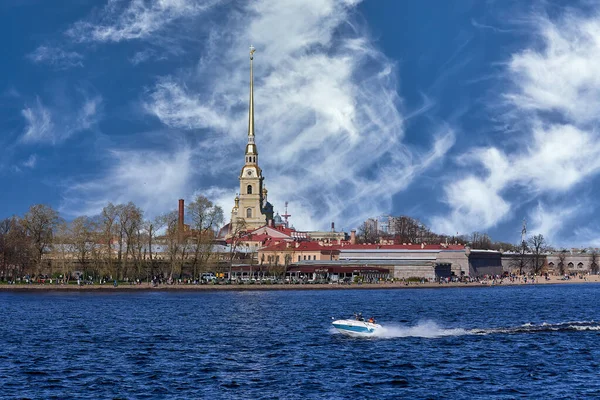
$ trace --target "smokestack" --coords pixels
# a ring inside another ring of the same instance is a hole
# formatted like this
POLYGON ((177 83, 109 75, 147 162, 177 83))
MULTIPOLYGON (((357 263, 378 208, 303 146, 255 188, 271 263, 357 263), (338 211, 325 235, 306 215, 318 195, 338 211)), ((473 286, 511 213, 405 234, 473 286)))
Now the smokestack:
POLYGON ((184 225, 184 199, 179 199, 178 226, 179 233, 181 234, 183 233, 184 225))
POLYGON ((351 230, 350 243, 352 244, 356 244, 356 230, 352 229, 354 230, 351 230))
POLYGON ((335 232, 335 226, 333 221, 331 224, 331 231, 334 232, 335 232))

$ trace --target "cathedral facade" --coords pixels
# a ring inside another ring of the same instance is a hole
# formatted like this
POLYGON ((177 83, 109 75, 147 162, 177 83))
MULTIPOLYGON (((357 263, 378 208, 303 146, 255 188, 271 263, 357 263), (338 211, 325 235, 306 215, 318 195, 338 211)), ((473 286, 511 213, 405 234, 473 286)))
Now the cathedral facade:
POLYGON ((267 190, 264 184, 264 177, 258 163, 259 157, 255 139, 254 124, 253 69, 253 55, 255 50, 251 45, 250 52, 250 83, 249 112, 248 133, 247 144, 245 148, 244 164, 241 170, 239 177, 240 184, 239 191, 235 199, 231 215, 231 219, 229 231, 229 236, 233 236, 243 231, 250 231, 266 225, 273 219, 273 207, 267 200, 267 190))

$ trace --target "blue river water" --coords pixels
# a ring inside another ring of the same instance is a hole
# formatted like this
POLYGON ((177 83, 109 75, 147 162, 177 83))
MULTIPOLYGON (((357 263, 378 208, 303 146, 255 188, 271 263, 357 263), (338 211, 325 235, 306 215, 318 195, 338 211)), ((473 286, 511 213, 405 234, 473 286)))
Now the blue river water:
POLYGON ((362 290, 147 292, 83 293, 49 292, 0 292, 0 398, 109 399, 113 398, 158 399, 184 399, 207 398, 240 399, 278 398, 283 399, 385 399, 404 398, 427 399, 600 398, 600 285, 596 284, 474 288, 362 290), (365 339, 344 337, 331 328, 332 317, 348 317, 359 310, 366 316, 374 315, 386 329, 383 337, 365 339))

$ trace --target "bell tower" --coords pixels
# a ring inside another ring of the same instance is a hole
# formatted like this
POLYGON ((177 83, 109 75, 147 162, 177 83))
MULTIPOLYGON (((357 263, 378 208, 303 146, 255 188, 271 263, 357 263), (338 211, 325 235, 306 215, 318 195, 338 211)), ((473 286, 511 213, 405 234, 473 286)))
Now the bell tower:
POLYGON ((250 86, 249 109, 248 136, 245 151, 245 160, 239 176, 240 186, 239 193, 236 197, 231 217, 231 228, 230 233, 236 232, 239 219, 245 220, 245 230, 252 230, 260 227, 266 225, 267 221, 266 217, 263 213, 266 200, 264 196, 266 190, 263 185, 263 178, 262 171, 258 165, 258 150, 255 142, 254 121, 253 75, 253 55, 255 51, 254 47, 250 45, 250 86))

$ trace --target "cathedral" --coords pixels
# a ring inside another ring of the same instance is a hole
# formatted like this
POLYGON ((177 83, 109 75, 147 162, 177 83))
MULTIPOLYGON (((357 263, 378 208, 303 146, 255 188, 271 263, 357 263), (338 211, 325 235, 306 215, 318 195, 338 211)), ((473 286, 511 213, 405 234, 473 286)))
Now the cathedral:
POLYGON ((245 148, 245 156, 244 163, 239 176, 240 186, 238 195, 235 198, 234 206, 232 210, 228 236, 232 236, 242 231, 251 231, 266 225, 273 219, 273 207, 267 200, 267 192, 262 171, 258 164, 258 152, 255 139, 254 124, 253 68, 253 57, 255 50, 251 45, 250 50, 250 81, 248 135, 247 144, 245 148))

